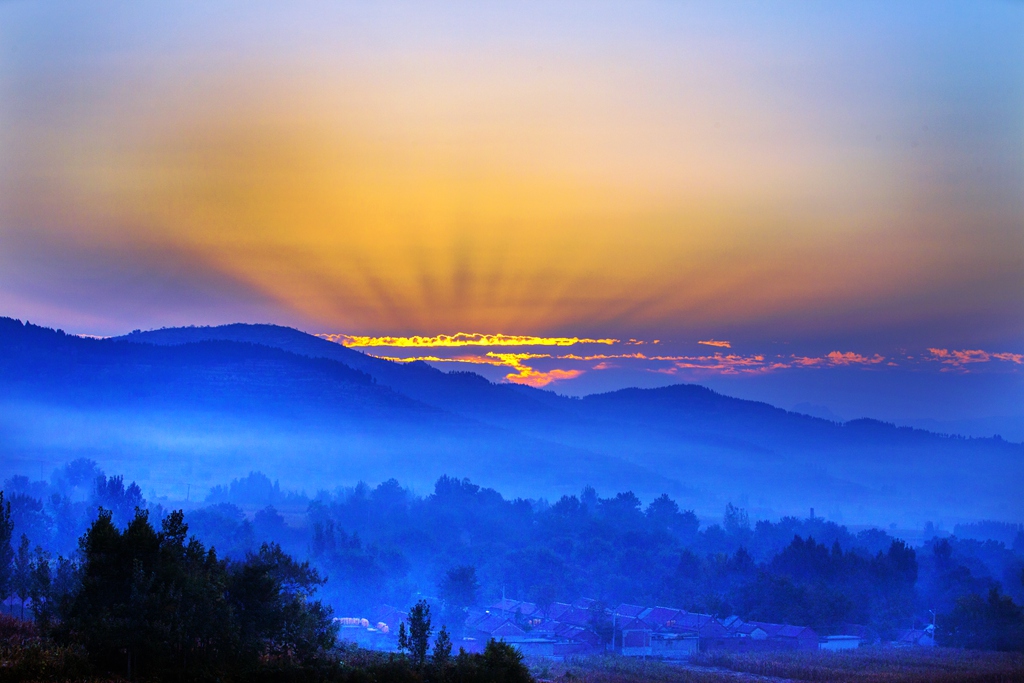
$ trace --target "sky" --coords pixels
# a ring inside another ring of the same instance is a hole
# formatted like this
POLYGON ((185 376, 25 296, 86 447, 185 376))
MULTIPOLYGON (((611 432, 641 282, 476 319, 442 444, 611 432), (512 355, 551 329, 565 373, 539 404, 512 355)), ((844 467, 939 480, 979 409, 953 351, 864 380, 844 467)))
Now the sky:
POLYGON ((438 366, 577 395, 625 387, 697 382, 730 394, 843 419, 866 416, 917 424, 927 420, 1024 435, 1024 4, 1004 2, 630 3, 214 3, 0 2, 0 314, 93 336, 175 325, 268 322, 290 325, 382 357, 426 360, 438 366))

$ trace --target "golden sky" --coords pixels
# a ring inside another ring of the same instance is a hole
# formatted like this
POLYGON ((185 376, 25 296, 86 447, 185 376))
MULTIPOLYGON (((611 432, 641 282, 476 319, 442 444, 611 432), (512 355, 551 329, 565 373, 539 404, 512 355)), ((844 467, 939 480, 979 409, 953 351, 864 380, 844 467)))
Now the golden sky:
POLYGON ((1024 335, 1024 9, 1011 3, 893 4, 475 3, 274 4, 225 2, 127 5, 32 3, 0 4, 0 304, 6 314, 95 334, 115 334, 137 327, 244 320, 289 323, 316 332, 371 336, 458 333, 738 341, 813 345, 814 356, 853 349, 868 356, 906 347, 1021 351, 1024 335))

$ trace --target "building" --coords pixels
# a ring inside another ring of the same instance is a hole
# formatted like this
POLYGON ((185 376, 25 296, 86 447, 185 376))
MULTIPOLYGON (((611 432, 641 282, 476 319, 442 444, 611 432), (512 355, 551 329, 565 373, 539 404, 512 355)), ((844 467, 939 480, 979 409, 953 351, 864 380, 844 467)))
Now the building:
POLYGON ((767 640, 768 636, 767 631, 758 624, 745 622, 738 622, 730 631, 738 637, 743 638, 749 638, 760 641, 767 640))
POLYGON ((784 625, 778 631, 774 637, 777 642, 786 644, 787 648, 802 650, 815 650, 819 649, 820 638, 817 632, 808 627, 788 625, 784 625))
POLYGON ((819 650, 820 636, 813 630, 808 627, 755 621, 745 622, 738 618, 731 617, 727 620, 726 637, 716 637, 709 636, 708 647, 728 649, 734 651, 784 649, 819 650))
POLYGON ((833 635, 822 637, 819 643, 819 649, 822 650, 834 651, 856 649, 860 647, 861 642, 861 638, 854 635, 833 635))
MULTIPOLYGON (((616 627, 617 644, 623 656, 648 656, 652 654, 652 629, 648 624, 637 618, 627 618, 617 622, 616 627)), ((616 643, 613 640, 613 648, 616 643)))
POLYGON ((650 640, 650 648, 652 656, 664 659, 686 659, 698 651, 699 639, 695 633, 652 633, 650 640))

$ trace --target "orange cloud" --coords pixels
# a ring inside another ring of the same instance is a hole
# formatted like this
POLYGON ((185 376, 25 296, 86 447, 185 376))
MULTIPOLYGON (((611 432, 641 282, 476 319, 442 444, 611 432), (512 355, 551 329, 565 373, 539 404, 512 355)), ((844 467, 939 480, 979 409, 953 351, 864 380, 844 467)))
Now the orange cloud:
POLYGON ((571 370, 555 369, 548 371, 541 371, 525 363, 529 360, 554 358, 549 354, 513 353, 503 353, 489 352, 484 356, 460 356, 452 358, 444 358, 436 356, 395 357, 383 356, 372 356, 380 359, 403 363, 408 363, 417 361, 477 364, 511 368, 515 370, 504 377, 506 381, 537 387, 545 386, 554 381, 572 379, 583 374, 583 370, 571 370))
POLYGON ((558 359, 566 360, 589 361, 600 361, 614 359, 649 359, 645 354, 637 352, 630 354, 599 354, 583 356, 572 354, 557 355, 558 359))
MULTIPOLYGON (((561 354, 489 351, 484 355, 461 355, 452 357, 426 356, 402 357, 375 356, 399 362, 425 361, 439 363, 462 363, 506 367, 512 371, 503 377, 505 381, 541 387, 556 381, 574 379, 589 370, 600 371, 622 366, 608 361, 635 361, 645 371, 671 375, 685 373, 732 375, 756 375, 791 369, 821 369, 858 366, 867 367, 883 365, 897 368, 902 363, 917 363, 912 355, 901 356, 898 363, 880 354, 869 355, 856 352, 836 350, 822 356, 779 355, 770 357, 763 354, 747 355, 717 352, 711 355, 648 355, 641 352, 588 354, 568 353, 561 354), (593 364, 580 369, 556 369, 544 371, 534 367, 534 360, 562 361, 593 364)), ((1024 364, 1024 354, 1012 353, 995 353, 978 350, 953 350, 929 348, 930 360, 939 360, 944 364, 943 371, 963 371, 966 364, 999 360, 1019 365, 1024 364)), ((531 337, 508 337, 508 339, 527 339, 531 337)))
POLYGON ((552 358, 547 354, 511 353, 501 353, 489 352, 486 356, 498 359, 505 365, 512 368, 516 371, 505 376, 506 381, 538 387, 546 386, 554 381, 572 379, 583 374, 583 370, 569 370, 555 369, 548 371, 540 371, 524 363, 523 361, 542 358, 552 358))
POLYGON ((520 384, 524 384, 535 387, 543 387, 554 381, 573 379, 584 373, 580 370, 569 370, 555 369, 546 372, 540 371, 530 368, 524 368, 525 372, 513 375, 511 374, 505 377, 508 381, 520 384))
POLYGON ((937 360, 944 364, 959 368, 975 363, 985 363, 995 360, 999 360, 1018 364, 1024 364, 1024 354, 1005 352, 990 352, 979 349, 954 350, 935 348, 928 348, 932 360, 937 360))
POLYGON ((800 367, 820 367, 826 363, 826 359, 819 357, 793 356, 792 361, 793 365, 800 367))
POLYGON ((715 340, 711 339, 712 340, 706 340, 698 341, 698 344, 706 345, 715 347, 726 348, 731 348, 731 343, 728 341, 715 340))
POLYGON ((853 364, 870 365, 878 364, 885 361, 885 357, 876 354, 872 357, 868 357, 852 352, 831 351, 826 358, 834 365, 849 365, 853 364))
POLYGON ((495 346, 570 346, 578 344, 599 344, 610 345, 618 343, 619 339, 597 339, 573 337, 546 337, 522 335, 467 333, 459 333, 452 335, 421 336, 417 335, 407 337, 391 336, 382 336, 378 337, 341 334, 317 334, 317 336, 348 347, 403 347, 407 348, 430 347, 495 346))
POLYGON ((711 356, 668 356, 652 357, 651 360, 673 361, 673 367, 665 369, 657 369, 653 371, 668 374, 677 374, 679 370, 690 370, 709 371, 728 375, 744 373, 761 373, 789 366, 782 364, 771 362, 766 363, 764 355, 745 356, 734 354, 725 355, 717 353, 711 356))

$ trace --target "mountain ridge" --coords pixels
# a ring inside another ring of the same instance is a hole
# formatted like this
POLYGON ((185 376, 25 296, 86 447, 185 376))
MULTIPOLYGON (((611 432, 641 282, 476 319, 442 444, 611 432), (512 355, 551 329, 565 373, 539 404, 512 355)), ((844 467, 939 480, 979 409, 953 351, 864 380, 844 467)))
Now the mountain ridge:
MULTIPOLYGON (((402 364, 379 359, 291 328, 269 325, 169 328, 109 339, 68 342, 76 337, 6 319, 0 322, 0 398, 87 413, 105 404, 141 435, 154 405, 165 411, 166 427, 161 445, 191 432, 187 417, 201 408, 210 413, 199 432, 212 434, 208 468, 241 439, 259 452, 275 451, 281 468, 313 472, 316 460, 333 480, 402 476, 426 487, 434 474, 449 473, 533 495, 559 495, 592 483, 634 490, 648 497, 669 489, 684 497, 688 506, 712 509, 730 499, 750 499, 763 509, 784 512, 816 504, 818 508, 881 510, 898 503, 904 515, 937 515, 950 506, 964 516, 1019 517, 1021 505, 1011 493, 1012 482, 1024 480, 1024 446, 990 439, 962 439, 865 419, 839 423, 729 396, 690 383, 652 389, 627 388, 576 399, 544 390, 491 382, 473 373, 446 373, 421 363, 402 364), (229 422, 260 438, 224 432, 229 422), (166 389, 163 404, 151 398, 156 386, 166 389)), ((196 445, 193 468, 202 469, 200 447, 196 445)))

